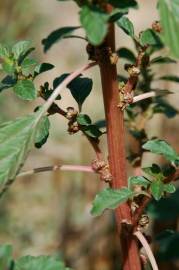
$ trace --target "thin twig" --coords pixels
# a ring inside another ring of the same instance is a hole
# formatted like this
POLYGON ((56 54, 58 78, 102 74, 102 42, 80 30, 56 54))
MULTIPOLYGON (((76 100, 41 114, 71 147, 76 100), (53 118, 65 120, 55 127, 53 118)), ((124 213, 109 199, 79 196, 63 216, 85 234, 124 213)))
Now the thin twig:
POLYGON ((134 234, 138 239, 141 243, 142 245, 145 250, 150 262, 153 269, 154 270, 159 270, 159 269, 156 262, 155 258, 151 249, 147 241, 144 236, 140 231, 136 231, 134 234))
POLYGON ((96 158, 99 160, 103 160, 104 159, 103 156, 102 152, 99 146, 99 143, 93 140, 94 139, 89 137, 87 136, 86 136, 88 140, 96 154, 96 158))
POLYGON ((93 63, 89 63, 81 68, 78 69, 65 78, 64 81, 53 91, 52 95, 51 95, 43 106, 39 115, 39 119, 41 118, 50 107, 53 103, 57 97, 60 93, 62 89, 66 87, 71 81, 77 77, 82 73, 92 67, 98 64, 96 63, 98 62, 91 62, 93 63))
POLYGON ((35 168, 31 170, 23 172, 17 175, 18 179, 20 177, 28 176, 39 173, 43 172, 54 171, 60 170, 63 171, 69 171, 84 172, 95 173, 91 166, 74 165, 52 165, 54 166, 50 166, 35 168))
POLYGON ((133 98, 133 102, 131 103, 136 103, 136 102, 149 98, 157 96, 155 95, 157 94, 153 91, 146 93, 139 95, 138 95, 133 98))

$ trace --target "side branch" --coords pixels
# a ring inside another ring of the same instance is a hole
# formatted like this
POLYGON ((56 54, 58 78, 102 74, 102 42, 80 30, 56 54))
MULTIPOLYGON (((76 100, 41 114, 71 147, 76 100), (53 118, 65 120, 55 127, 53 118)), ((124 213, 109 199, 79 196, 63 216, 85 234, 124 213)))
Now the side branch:
POLYGON ((145 250, 151 264, 153 270, 159 270, 159 269, 156 262, 155 258, 149 245, 147 241, 143 235, 140 231, 136 231, 134 234, 138 239, 141 243, 145 250))
POLYGON ((61 170, 62 171, 69 171, 82 172, 95 173, 91 166, 74 165, 52 165, 54 166, 50 166, 35 168, 31 170, 23 172, 17 175, 18 178, 26 176, 28 176, 39 173, 53 171, 61 170))
POLYGON ((149 98, 157 96, 156 95, 155 91, 150 91, 150 92, 139 95, 133 97, 133 99, 132 103, 136 103, 136 102, 149 98))

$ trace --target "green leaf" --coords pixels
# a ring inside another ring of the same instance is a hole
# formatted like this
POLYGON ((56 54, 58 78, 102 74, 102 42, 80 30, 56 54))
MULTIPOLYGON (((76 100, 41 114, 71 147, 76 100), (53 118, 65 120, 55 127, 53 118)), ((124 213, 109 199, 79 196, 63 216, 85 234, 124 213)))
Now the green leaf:
POLYGON ((56 30, 51 33, 47 36, 48 37, 44 39, 43 38, 42 43, 44 47, 44 52, 46 52, 57 42, 58 42, 64 38, 70 35, 71 35, 72 32, 78 29, 79 29, 79 27, 75 27, 69 26, 67 27, 63 27, 56 30))
MULTIPOLYGON (((47 82, 46 81, 42 87, 41 86, 41 90, 40 93, 41 91, 41 96, 42 96, 44 100, 46 100, 50 97, 54 90, 53 91, 50 87, 49 89, 49 83, 47 82)), ((60 100, 61 99, 61 95, 59 94, 56 99, 56 100, 60 100)))
POLYGON ((156 201, 160 200, 163 194, 164 190, 164 183, 161 181, 153 181, 150 186, 151 192, 156 201))
POLYGON ((29 58, 25 58, 22 63, 21 66, 23 75, 27 76, 32 73, 32 72, 37 64, 37 61, 33 59, 29 58))
POLYGON ((36 50, 34 49, 36 48, 32 47, 28 49, 23 53, 22 53, 18 59, 18 65, 20 66, 22 63, 32 51, 36 50))
POLYGON ((165 165, 162 169, 163 175, 166 177, 170 176, 175 174, 176 170, 176 168, 172 165, 169 164, 165 165))
POLYGON ((135 63, 136 59, 136 57, 132 51, 127 48, 121 47, 123 48, 118 49, 117 52, 118 56, 122 58, 124 58, 130 61, 131 63, 135 63))
POLYGON ((121 204, 125 202, 129 199, 134 195, 133 191, 126 187, 116 190, 109 188, 107 188, 103 190, 99 193, 96 196, 93 202, 93 206, 91 212, 93 215, 97 216, 102 214, 105 209, 114 209, 118 207, 121 204))
POLYGON ((37 92, 35 88, 34 84, 31 80, 25 79, 23 80, 18 81, 16 85, 13 88, 14 91, 17 96, 24 100, 34 100, 37 96, 37 92))
MULTIPOLYGON (((91 79, 84 77, 78 76, 67 85, 67 87, 70 91, 73 97, 76 101, 77 102, 80 109, 81 111, 81 108, 84 102, 92 90, 93 82, 91 79)), ((55 89, 69 74, 65 73, 58 77, 56 78, 53 83, 53 88, 55 89)))
POLYGON ((118 11, 114 10, 111 14, 110 12, 109 22, 115 22, 121 18, 125 13, 126 15, 126 12, 120 12, 117 10, 118 11))
POLYGON ((10 122, 4 123, 0 127, 0 147, 1 151, 0 152, 0 183, 1 195, 8 187, 14 180, 19 171, 23 164, 29 152, 34 144, 36 132, 40 120, 39 117, 39 111, 28 116, 22 117, 10 122))
POLYGON ((145 172, 145 173, 151 176, 157 177, 158 174, 161 174, 161 170, 159 166, 156 164, 152 164, 152 166, 150 167, 146 167, 141 169, 145 172))
POLYGON ((108 0, 109 3, 113 6, 117 8, 122 9, 128 10, 130 8, 138 8, 138 5, 136 1, 134 0, 125 0, 121 1, 117 0, 108 0))
POLYGON ((179 56, 179 49, 178 51, 179 45, 179 37, 178 33, 179 23, 178 13, 179 9, 179 1, 177 0, 168 1, 166 0, 159 0, 158 9, 159 7, 160 20, 162 27, 163 30, 161 34, 163 40, 166 45, 170 48, 171 52, 174 56, 178 58, 179 56))
POLYGON ((10 88, 16 84, 17 80, 11 76, 7 75, 7 76, 3 78, 3 79, 0 83, 0 92, 5 89, 6 89, 10 88))
POLYGON ((82 25, 86 32, 87 37, 91 44, 94 45, 100 45, 103 41, 107 33, 108 26, 107 22, 109 17, 109 15, 96 8, 91 8, 88 6, 83 6, 80 12, 80 21, 82 25))
POLYGON ((4 59, 5 58, 9 58, 10 57, 10 53, 9 48, 1 44, 0 45, 0 58, 4 59))
POLYGON ((78 114, 77 119, 76 117, 77 123, 81 126, 81 130, 88 136, 94 138, 98 138, 103 134, 99 129, 97 125, 93 124, 92 123, 92 122, 89 116, 85 114, 78 114))
POLYGON ((34 73, 34 77, 35 77, 40 74, 44 72, 48 71, 54 68, 54 65, 53 65, 49 63, 44 63, 37 65, 35 68, 34 73))
POLYGON ((101 119, 101 120, 96 121, 94 124, 99 128, 106 128, 106 120, 105 119, 101 119))
POLYGON ((132 23, 127 17, 123 16, 122 18, 117 21, 117 24, 125 33, 133 38, 134 36, 134 27, 132 23))
POLYGON ((174 193, 176 190, 176 188, 173 184, 169 183, 168 184, 164 184, 164 191, 170 193, 174 193))
POLYGON ((39 124, 35 138, 35 145, 37 148, 41 148, 43 144, 45 144, 47 140, 49 135, 50 123, 50 122, 47 116, 44 116, 39 124))
POLYGON ((163 155, 167 160, 175 162, 175 161, 179 159, 178 155, 177 154, 173 148, 165 141, 163 140, 156 139, 154 140, 150 140, 143 145, 143 149, 149 150, 151 152, 157 154, 163 155))
POLYGON ((166 57, 158 56, 154 58, 150 61, 150 64, 166 64, 177 63, 175 60, 169 57, 166 57))
POLYGON ((16 60, 20 58, 22 55, 22 54, 26 53, 29 49, 31 42, 29 41, 19 41, 19 42, 15 44, 12 48, 12 51, 16 60))
POLYGON ((78 114, 77 118, 76 119, 79 125, 82 125, 87 126, 91 124, 92 122, 89 116, 85 114, 78 114))
POLYGON ((168 81, 179 83, 179 76, 171 75, 165 75, 167 76, 163 76, 159 78, 159 80, 163 80, 168 81))
POLYGON ((48 256, 42 256, 36 257, 30 256, 26 256, 17 260, 17 261, 15 265, 15 269, 13 270, 64 270, 66 269, 63 263, 63 262, 60 261, 55 259, 55 258, 48 256))
POLYGON ((154 113, 161 113, 165 114, 168 118, 172 118, 176 116, 178 113, 178 111, 170 104, 165 100, 164 100, 161 98, 156 98, 153 109, 154 113))
POLYGON ((0 245, 0 269, 4 270, 5 269, 10 269, 11 264, 12 260, 12 246, 8 245, 0 245))
POLYGON ((148 46, 148 45, 160 47, 162 48, 163 46, 159 36, 151 29, 148 29, 144 31, 140 34, 140 42, 142 46, 148 46))
POLYGON ((150 183, 145 177, 141 176, 136 176, 132 177, 129 177, 128 181, 129 187, 130 188, 133 186, 137 185, 142 186, 145 188, 146 188, 148 187, 150 183))
POLYGON ((91 92, 93 85, 93 80, 85 77, 77 77, 70 83, 67 86, 69 89, 73 97, 76 101, 78 103, 80 110, 84 102, 91 92))
POLYGON ((2 64, 2 67, 3 71, 9 74, 13 74, 15 71, 15 65, 14 60, 10 58, 6 58, 2 64))
POLYGON ((94 138, 98 138, 103 134, 96 125, 92 124, 87 126, 86 126, 83 128, 82 129, 85 134, 90 137, 94 138))
POLYGON ((65 73, 60 76, 54 79, 53 84, 53 89, 57 88, 59 84, 60 85, 63 81, 69 74, 70 73, 65 73))

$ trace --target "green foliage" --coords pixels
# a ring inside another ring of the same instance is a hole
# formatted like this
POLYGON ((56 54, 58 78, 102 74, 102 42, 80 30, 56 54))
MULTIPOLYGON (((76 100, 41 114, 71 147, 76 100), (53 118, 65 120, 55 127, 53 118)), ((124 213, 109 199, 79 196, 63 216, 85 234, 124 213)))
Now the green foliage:
POLYGON ((149 186, 150 182, 148 179, 142 176, 132 176, 134 177, 129 177, 128 182, 129 188, 133 188, 131 187, 137 185, 144 187, 145 189, 149 186))
POLYGON ((162 155, 168 160, 172 162, 177 162, 179 159, 179 157, 175 150, 165 141, 156 139, 155 140, 151 140, 147 142, 143 145, 143 148, 153 153, 162 155))
POLYGON ((134 0, 127 0, 123 1, 113 0, 108 0, 108 2, 112 5, 117 8, 122 9, 128 10, 130 8, 138 8, 138 5, 136 1, 134 0))
POLYGON ((29 50, 31 43, 30 41, 19 41, 19 42, 15 44, 12 48, 12 52, 15 59, 18 60, 19 60, 21 56, 25 54, 29 50))
POLYGON ((160 175, 161 175, 161 171, 160 167, 156 164, 152 164, 152 166, 150 167, 146 167, 141 169, 145 172, 145 173, 151 176, 155 176, 153 177, 160 175))
POLYGON ((101 9, 94 8, 96 7, 83 6, 80 12, 80 20, 82 25, 86 32, 87 37, 90 43, 94 45, 98 45, 101 44, 105 37, 107 33, 108 26, 107 22, 109 18, 109 15, 108 15, 100 10, 101 9))
POLYGON ((172 118, 176 116, 178 114, 178 110, 176 109, 170 104, 165 100, 161 98, 156 98, 153 109, 154 114, 155 113, 161 113, 165 114, 168 118, 172 118))
POLYGON ((0 83, 0 92, 5 89, 7 89, 13 87, 16 83, 16 78, 12 77, 14 76, 6 75, 8 76, 4 77, 0 83))
POLYGON ((96 139, 97 139, 103 134, 100 130, 97 125, 93 124, 92 123, 92 122, 89 116, 85 114, 78 114, 77 119, 76 117, 77 122, 80 126, 80 128, 84 133, 85 134, 90 137, 96 139))
POLYGON ((164 189, 164 185, 162 181, 158 180, 154 181, 151 183, 150 189, 153 196, 157 201, 160 200, 163 194, 164 189))
POLYGON ((166 57, 158 56, 154 58, 150 61, 150 64, 170 64, 175 63, 177 62, 173 59, 169 57, 166 57))
MULTIPOLYGON (((79 107, 79 108, 81 112, 82 106, 84 102, 91 92, 93 85, 93 83, 91 79, 84 77, 78 76, 67 85, 67 87, 70 91, 73 97, 77 103, 79 107)), ((59 77, 55 78, 54 82, 53 83, 53 87, 54 89, 70 74, 64 73, 66 74, 63 74, 59 77)))
MULTIPOLYGON (((159 8, 162 26, 164 30, 161 35, 152 29, 147 29, 136 36, 132 22, 125 16, 130 8, 138 8, 136 0, 106 0, 105 3, 111 4, 114 9, 110 14, 104 10, 103 1, 75 0, 79 7, 80 22, 85 31, 89 43, 100 48, 107 34, 109 23, 114 22, 132 39, 135 49, 135 53, 127 48, 118 48, 117 55, 129 62, 125 66, 128 76, 119 75, 120 86, 123 90, 127 81, 129 87, 132 82, 131 77, 135 77, 131 74, 131 66, 140 70, 140 74, 136 76, 137 81, 131 90, 135 90, 137 94, 145 93, 149 91, 156 91, 156 97, 127 106, 125 119, 130 133, 137 141, 139 148, 137 153, 130 153, 129 159, 134 166, 142 161, 142 155, 146 150, 156 154, 163 155, 170 163, 164 169, 156 164, 142 169, 146 176, 133 176, 128 179, 128 186, 117 189, 106 188, 97 194, 94 200, 91 213, 96 216, 100 215, 106 209, 114 209, 123 203, 131 200, 140 204, 140 198, 145 195, 152 195, 154 199, 148 207, 149 214, 162 219, 168 217, 172 219, 177 217, 179 204, 175 186, 168 180, 176 173, 175 168, 179 163, 179 156, 176 152, 167 142, 158 139, 148 140, 144 127, 146 121, 152 118, 155 113, 163 113, 169 118, 173 117, 179 112, 162 97, 172 92, 164 89, 153 89, 153 80, 164 80, 179 83, 179 77, 174 75, 167 75, 157 78, 152 68, 154 64, 174 64, 175 60, 167 56, 161 56, 159 50, 164 47, 163 42, 169 46, 173 55, 179 57, 178 49, 179 41, 177 31, 179 24, 178 16, 179 6, 178 0, 171 1, 159 0, 159 8), (140 192, 135 191, 136 186, 140 186, 140 192), (141 129, 139 124, 141 120, 144 124, 141 129), (140 195, 139 200, 134 198, 140 195)), ((13 181, 20 170, 29 152, 34 145, 39 148, 46 142, 49 135, 50 124, 48 116, 57 112, 65 116, 68 120, 68 127, 74 126, 84 134, 92 142, 98 145, 100 136, 104 133, 99 129, 106 126, 105 120, 93 123, 88 115, 81 113, 83 104, 92 91, 93 83, 91 79, 79 75, 66 86, 78 105, 79 111, 71 115, 61 109, 55 101, 61 99, 60 94, 49 103, 48 102, 43 106, 38 108, 35 113, 0 125, 0 196, 13 181)), ((34 50, 29 41, 20 41, 11 48, 0 44, 0 57, 2 61, 2 73, 7 73, 0 83, 0 92, 12 87, 15 94, 23 100, 33 100, 39 96, 48 101, 48 99, 69 74, 65 73, 54 79, 52 88, 47 81, 37 90, 34 83, 35 77, 55 67, 48 63, 39 64, 28 55, 34 50)), ((0 268, 15 270, 67 270, 62 262, 52 257, 45 256, 35 257, 28 256, 18 259, 15 263, 12 259, 12 248, 8 246, 0 246, 0 268)), ((69 26, 60 28, 54 31, 42 41, 45 52, 62 39, 71 37, 73 32, 81 27, 69 26)), ((162 245, 157 254, 158 258, 178 258, 178 252, 171 253, 170 249, 172 245, 177 248, 178 234, 176 238, 170 233, 163 238, 157 238, 162 245)), ((92 46, 95 60, 97 50, 92 46)))
POLYGON ((156 46, 160 48, 162 48, 162 46, 163 46, 161 41, 158 35, 151 29, 148 29, 144 31, 140 34, 140 42, 142 46, 146 46, 150 45, 152 46, 156 46))
POLYGON ((20 98, 24 100, 34 100, 37 96, 37 91, 33 82, 36 76, 53 68, 54 66, 48 63, 37 64, 36 60, 28 57, 28 55, 35 49, 30 47, 30 41, 21 41, 17 43, 11 48, 7 50, 6 46, 0 45, 0 51, 3 62, 2 65, 3 71, 9 74, 0 82, 0 91, 13 87, 14 93, 20 98))
POLYGON ((84 77, 77 77, 70 83, 69 83, 67 87, 68 87, 73 97, 78 104, 80 111, 84 102, 91 92, 93 85, 93 83, 91 79, 84 77))
POLYGON ((5 269, 16 270, 65 270, 70 270, 70 269, 65 267, 64 263, 62 261, 51 256, 40 256, 36 257, 32 256, 25 256, 20 258, 15 261, 13 261, 12 256, 12 246, 8 245, 0 245, 0 269, 5 270, 5 269))
POLYGON ((123 58, 131 62, 131 63, 135 63, 136 59, 136 57, 132 51, 127 48, 123 48, 123 47, 119 49, 118 48, 117 53, 120 58, 123 58))
POLYGON ((16 261, 14 270, 30 270, 34 269, 39 270, 67 270, 67 269, 64 264, 64 263, 52 257, 48 256, 42 256, 36 257, 30 256, 26 256, 21 258, 16 261))
POLYGON ((4 123, 0 127, 0 149, 1 147, 0 156, 0 180, 1 192, 5 191, 4 190, 15 178, 26 159, 28 154, 32 147, 34 143, 36 134, 40 120, 39 116, 39 112, 27 116, 19 118, 15 120, 10 122, 4 123))
POLYGON ((127 17, 124 16, 118 20, 117 23, 117 24, 125 33, 133 38, 134 38, 134 27, 132 23, 127 17))
POLYGON ((42 40, 42 43, 44 47, 44 52, 46 52, 56 43, 72 34, 75 30, 79 29, 79 28, 77 25, 76 27, 72 26, 67 26, 69 27, 63 27, 56 30, 49 34, 48 37, 42 40))
POLYGON ((159 0, 158 5, 162 27, 163 30, 161 35, 163 40, 168 47, 170 48, 171 52, 174 56, 178 58, 179 56, 179 49, 178 51, 179 43, 179 37, 178 33, 179 23, 178 12, 179 8, 179 4, 178 0, 169 1, 165 0, 159 0))
POLYGON ((34 84, 31 80, 25 79, 23 80, 19 80, 15 85, 13 88, 13 89, 17 96, 25 100, 32 100, 36 99, 37 95, 37 92, 35 88, 34 84))
POLYGON ((53 65, 49 63, 43 63, 38 65, 37 65, 34 70, 34 77, 38 76, 40 74, 50 70, 54 68, 54 65, 53 65))
POLYGON ((77 117, 77 121, 79 125, 83 126, 87 126, 91 124, 92 122, 89 116, 85 114, 79 114, 77 117))
POLYGON ((12 247, 9 245, 0 245, 0 269, 12 269, 10 268, 12 264, 12 247))
POLYGON ((2 46, 4 45, 0 44, 0 56, 2 59, 9 58, 10 54, 10 51, 8 47, 6 46, 2 46))
POLYGON ((25 58, 22 62, 21 66, 22 72, 23 75, 28 76, 32 73, 34 69, 37 64, 37 61, 33 59, 29 58, 25 58))
POLYGON ((165 184, 164 187, 164 191, 168 193, 174 193, 176 191, 176 187, 171 183, 167 184, 165 184))
POLYGON ((179 83, 179 77, 174 75, 165 75, 167 76, 163 76, 158 79, 162 80, 169 81, 177 83, 179 83))
MULTIPOLYGON (((57 87, 52 88, 54 89, 49 88, 49 84, 47 81, 42 87, 41 85, 40 95, 44 98, 42 99, 47 100, 51 95, 55 89, 57 87)), ((59 94, 56 99, 56 100, 60 100, 61 99, 61 95, 59 94)))
POLYGON ((109 188, 107 188, 98 193, 95 198, 93 202, 93 206, 91 212, 93 215, 97 216, 102 214, 105 209, 114 209, 116 208, 121 204, 125 202, 129 199, 134 195, 133 191, 126 187, 116 190, 109 188))
POLYGON ((44 116, 41 120, 39 124, 35 138, 35 145, 37 148, 41 148, 43 144, 45 144, 49 136, 50 122, 47 116, 44 116))

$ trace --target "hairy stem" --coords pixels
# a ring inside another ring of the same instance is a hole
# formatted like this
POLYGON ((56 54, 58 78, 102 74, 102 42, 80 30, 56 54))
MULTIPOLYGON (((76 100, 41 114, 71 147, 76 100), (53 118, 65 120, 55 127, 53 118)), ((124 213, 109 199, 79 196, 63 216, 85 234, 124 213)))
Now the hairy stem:
POLYGON ((131 103, 136 103, 136 102, 149 98, 157 96, 156 95, 155 91, 150 91, 150 92, 135 96, 133 99, 133 102, 131 103))
MULTIPOLYGON (((109 159, 110 171, 112 175, 113 179, 112 183, 112 187, 116 189, 127 186, 126 160, 125 149, 125 141, 124 126, 123 113, 118 107, 118 86, 116 65, 111 64, 110 60, 108 55, 104 56, 104 51, 101 45, 101 54, 103 59, 100 63, 100 68, 104 103, 107 127, 107 139, 108 143, 109 159)), ((136 240, 133 237, 131 229, 132 221, 131 211, 130 207, 128 203, 124 203, 119 207, 115 211, 118 230, 120 238, 122 254, 123 258, 123 270, 140 270, 141 266, 138 248, 136 240)), ((108 34, 104 43, 105 47, 112 49, 113 53, 115 50, 115 40, 114 27, 112 23, 109 27, 108 34)), ((100 48, 96 49, 100 50, 100 48)))
POLYGON ((149 260, 151 264, 153 270, 159 270, 159 269, 156 262, 155 258, 149 245, 147 241, 143 235, 140 231, 136 231, 134 234, 138 239, 141 243, 145 250, 149 260))
POLYGON ((53 166, 48 166, 35 168, 31 170, 27 171, 25 171, 17 175, 18 179, 20 177, 28 176, 39 173, 53 171, 61 170, 62 171, 69 171, 80 172, 84 172, 95 173, 91 166, 75 165, 51 165, 53 166))

